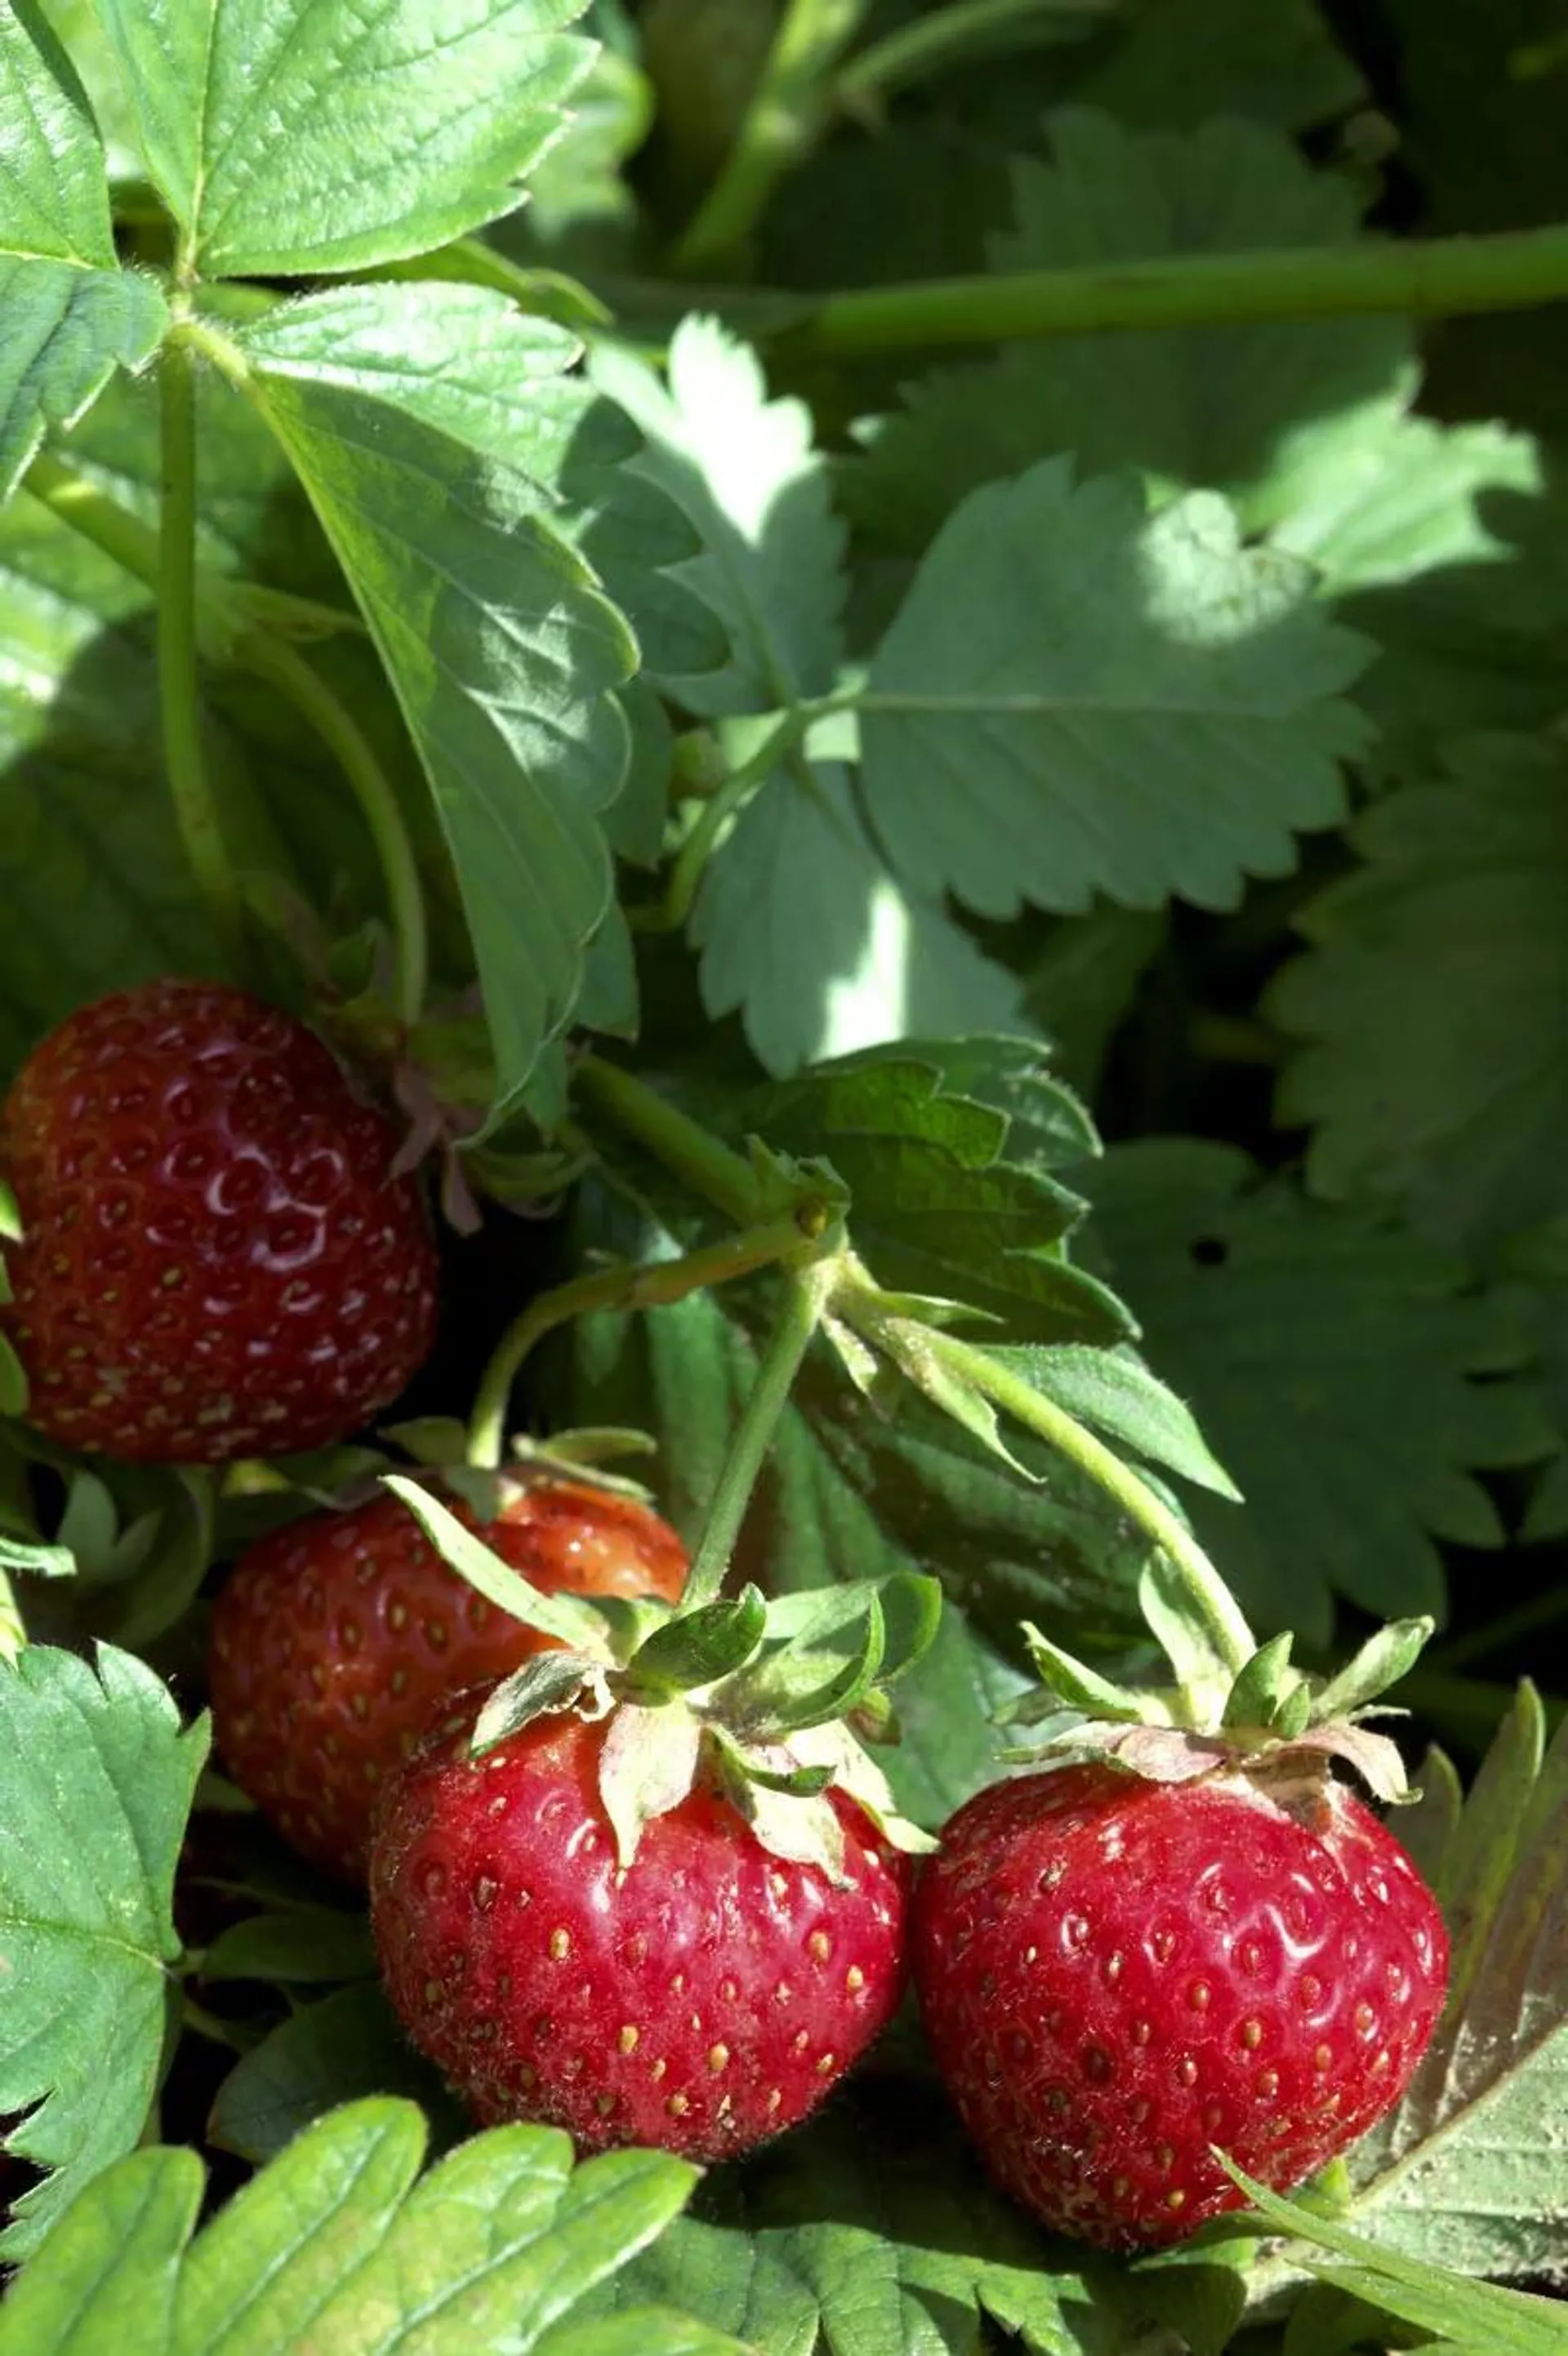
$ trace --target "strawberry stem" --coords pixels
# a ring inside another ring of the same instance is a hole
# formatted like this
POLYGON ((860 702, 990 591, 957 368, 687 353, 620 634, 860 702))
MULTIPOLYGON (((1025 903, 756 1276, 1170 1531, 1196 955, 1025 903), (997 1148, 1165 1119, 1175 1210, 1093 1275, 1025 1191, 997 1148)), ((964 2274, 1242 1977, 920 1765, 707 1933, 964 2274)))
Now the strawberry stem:
POLYGON ((620 1130, 643 1146, 664 1166, 741 1226, 753 1221, 760 1203, 757 1175, 746 1159, 718 1141, 625 1069, 587 1053, 577 1059, 574 1067, 575 1093, 587 1106, 605 1111, 620 1130))
POLYGON ((1209 1641, 1219 1660, 1235 1675, 1256 1652, 1256 1642, 1236 1601, 1198 1541, 1137 1472, 1056 1403, 989 1351, 945 1333, 927 1335, 928 1347, 958 1376, 1071 1461, 1122 1507, 1128 1517, 1157 1545, 1172 1565, 1195 1622, 1209 1641))
POLYGON ((683 1590, 681 1609, 685 1613, 713 1601, 721 1590, 757 1481, 770 1449, 795 1378, 839 1275, 837 1254, 829 1250, 809 1266, 789 1272, 786 1279, 784 1302, 728 1451, 683 1590))
POLYGON ((7 1573, 0 1568, 0 1662, 15 1665, 27 1642, 25 1628, 13 1585, 7 1573))
POLYGON ((160 379, 162 455, 157 637, 157 664, 165 756, 177 821, 189 864, 210 913, 220 944, 237 976, 247 969, 243 898, 225 846, 204 757, 198 691, 196 565, 197 498, 194 365, 191 352, 175 338, 164 348, 160 379))
POLYGON ((499 1469, 503 1460, 508 1410, 512 1386, 525 1359, 547 1333, 575 1318, 600 1311, 623 1311, 673 1303, 696 1291, 815 1249, 815 1220, 798 1211, 671 1260, 613 1266, 579 1278, 536 1297, 520 1312, 495 1348, 481 1378, 470 1428, 468 1462, 482 1469, 499 1469))

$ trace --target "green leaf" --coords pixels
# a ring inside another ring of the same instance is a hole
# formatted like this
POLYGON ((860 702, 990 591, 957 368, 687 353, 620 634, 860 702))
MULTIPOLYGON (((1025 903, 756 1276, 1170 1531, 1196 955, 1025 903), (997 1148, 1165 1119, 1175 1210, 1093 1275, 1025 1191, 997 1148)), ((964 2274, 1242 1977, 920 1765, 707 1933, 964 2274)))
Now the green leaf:
POLYGON ((77 1569, 76 1559, 69 1546, 13 1538, 0 1529, 0 1571, 46 1579, 68 1579, 75 1576, 77 1569))
MULTIPOLYGON (((202 2180, 195 2156, 156 2150, 134 2155, 91 2189, 13 2286, 0 2316, 0 2351, 13 2356, 65 2356, 100 2343, 110 2331, 136 2356, 284 2356, 312 2343, 348 2356, 455 2356, 494 2346, 524 2355, 547 2335, 553 2356, 603 2356, 602 2327, 576 2312, 597 2286, 657 2237, 685 2202, 694 2171, 661 2154, 614 2153, 574 2169, 569 2141, 553 2129, 509 2126, 475 2138, 419 2176, 426 2139, 423 2120, 410 2103, 381 2099, 357 2104, 308 2128, 190 2243, 202 2180)), ((723 2344, 680 2316, 639 2313, 643 2347, 686 2356, 719 2356, 723 2344)))
POLYGON ((1347 1716, 1368 1706, 1401 1680, 1414 1665, 1434 1630, 1430 1619, 1413 1619, 1395 1622, 1377 1630, 1345 1665, 1314 1696, 1313 1719, 1320 1721, 1347 1716))
POLYGON ((742 1668, 762 1644, 768 1622, 767 1602, 758 1590, 748 1584, 734 1598, 725 1597, 666 1622, 641 1643, 628 1665, 635 1681, 653 1686, 667 1685, 684 1690, 706 1685, 742 1668))
POLYGON ((1075 99, 1104 108, 1125 122, 1196 128, 1212 117, 1246 115, 1298 133, 1353 107, 1365 91, 1361 75, 1334 41, 1315 0, 1275 0, 1261 10, 1249 0, 1133 0, 1118 13, 1116 45, 1074 88, 1075 99))
POLYGON ((401 2095, 418 2103, 427 2116, 437 2149, 459 2141, 471 2131, 468 2118, 434 2070, 410 2046, 378 1983, 364 1980, 294 2011, 238 2062, 220 2088, 208 2122, 208 2140, 258 2167, 273 2158, 311 2123, 337 2106, 368 2095, 401 2095))
POLYGON ((703 1007, 715 1019, 738 1012, 757 1059, 771 1073, 788 1076, 811 1062, 912 1034, 962 1034, 1022 1026, 1019 987, 930 899, 910 894, 891 873, 867 834, 847 771, 837 762, 793 766, 768 777, 747 804, 705 868, 689 931, 699 953, 703 1007))
MULTIPOLYGON (((497 1065, 496 1120, 518 1104, 542 1046, 569 1019, 582 976, 584 949, 610 904, 610 860, 596 819, 621 789, 628 755, 628 729, 613 692, 635 668, 635 648, 622 617, 599 592, 587 566, 541 518, 538 485, 529 473, 353 381, 336 381, 325 361, 271 356, 263 321, 248 384, 296 467, 359 600, 428 776, 462 888, 497 1065)), ((368 290, 365 335, 388 292, 433 297, 436 316, 454 289, 368 290)))
MULTIPOLYGON (((1073 453, 1085 475, 1131 465, 1162 487, 1226 489, 1242 505, 1291 462, 1293 437, 1340 414, 1358 415, 1370 394, 1399 384, 1413 348, 1409 326, 1393 318, 1316 320, 1082 335, 1010 346, 994 362, 938 371, 906 389, 904 410, 869 427, 870 455, 848 475, 853 510, 900 548, 919 549, 966 493, 1058 453, 1073 453)), ((1176 256, 1341 246, 1356 237, 1359 205, 1353 186, 1338 173, 1309 170, 1290 140, 1260 124, 1226 117, 1183 133, 1136 133, 1103 115, 1070 108, 1047 118, 1051 162, 1023 158, 1012 165, 1014 230, 988 241, 993 268, 1002 272, 1141 262, 1176 256)))
POLYGON ((680 1701, 651 1708, 623 1701, 611 1715, 598 1762, 599 1798, 615 1832, 618 1862, 623 1872, 633 1864, 645 1825, 679 1806, 692 1793, 699 1761, 703 1728, 694 1713, 680 1701))
POLYGON ((490 0, 456 11, 444 0, 175 0, 151 12, 135 0, 100 0, 98 13, 132 101, 148 170, 179 226, 186 253, 206 277, 313 275, 352 270, 430 250, 511 209, 521 198, 517 186, 562 129, 562 106, 591 63, 591 48, 558 29, 580 12, 576 0, 490 0))
POLYGON ((1097 893, 1145 907, 1175 894, 1211 908, 1234 906, 1248 875, 1287 873, 1296 859, 1295 831, 1331 825, 1344 810, 1337 763, 1365 742, 1365 725, 1340 695, 1363 664, 1362 643, 1328 625, 1306 600, 1306 573, 1268 551, 1241 549, 1235 515, 1218 498, 1196 493, 1150 519, 1133 484, 1111 478, 1075 484, 1069 464, 1054 461, 973 494, 944 528, 874 659, 860 712, 867 810, 901 879, 916 892, 948 889, 983 915, 1011 916, 1024 904, 1073 910, 1097 893))
POLYGON ((7 124, 4 166, 0 172, 0 313, 6 324, 0 357, 0 504, 9 497, 49 428, 69 427, 89 407, 115 368, 138 369, 156 349, 167 322, 166 305, 154 282, 117 267, 101 140, 81 82, 34 0, 13 0, 0 17, 0 118, 7 124))
POLYGON ((1015 1163, 1006 1158, 1012 1129, 1007 1116, 949 1087, 941 1068, 925 1060, 918 1044, 897 1058, 880 1054, 841 1060, 748 1098, 733 1117, 788 1151, 801 1151, 827 1138, 834 1168, 850 1190, 856 1245, 879 1284, 895 1291, 951 1299, 996 1319, 998 1340, 1119 1342, 1131 1329, 1131 1316, 1110 1292, 1067 1261, 1062 1243, 1081 1216, 1082 1198, 1057 1181, 1037 1153, 1015 1163))
POLYGON ((1231 2169, 1255 2204, 1276 2229, 1328 2251, 1346 2263, 1329 2265, 1308 2262, 1313 2273, 1372 2307, 1441 2338, 1422 2347, 1455 2351, 1455 2356, 1555 2356, 1563 2342, 1561 2303, 1487 2284, 1472 2282, 1432 2261, 1417 2265, 1376 2239, 1358 2234, 1301 2201, 1288 2201, 1231 2169))
POLYGON ((170 1695, 152 1672, 128 1655, 100 1646, 94 1670, 72 1654, 33 1644, 11 1666, 0 1663, 0 1976, 7 1991, 0 2014, 0 2116, 28 2114, 5 2137, 5 2147, 50 2173, 13 2208, 0 2255, 24 2256, 90 2179, 137 2142, 156 2094, 162 2062, 170 1965, 180 1953, 171 1914, 173 1872, 207 1743, 205 1724, 183 1732, 170 1695))
POLYGON ((1232 1480, 1210 1451, 1190 1409, 1126 1346, 1091 1349, 1076 1344, 996 1351, 1014 1370, 1079 1420, 1119 1441, 1130 1451, 1235 1502, 1240 1496, 1232 1480))
POLYGON ((226 1928, 202 1954, 199 1969, 204 1981, 259 1980, 286 1984, 360 1979, 374 1974, 375 1960, 365 1919, 333 1909, 309 1908, 256 1914, 226 1928))
MULTIPOLYGON (((1279 1725, 1288 1713, 1294 1715, 1294 1704, 1307 1704, 1308 1697, 1300 1674, 1289 1665, 1294 1633, 1286 1629, 1258 1649, 1238 1672, 1226 1702, 1222 1723, 1230 1726, 1251 1727, 1279 1725)), ((1307 1714, 1305 1707, 1300 1709, 1300 1723, 1281 1730, 1299 1732, 1307 1714)))
POLYGON ((1313 948, 1276 979, 1267 1003, 1275 1021, 1307 1042, 1286 1069, 1280 1094, 1280 1117, 1315 1129, 1307 1173, 1316 1191, 1332 1197, 1369 1193, 1403 1205, 1416 1224, 1445 1240, 1485 1243, 1568 1206, 1568 1064, 1561 1046, 1568 1004, 1568 943, 1560 917, 1568 879, 1568 756, 1547 742, 1501 737, 1476 738, 1454 749, 1438 776, 1375 803, 1351 830, 1362 867, 1319 895, 1299 921, 1313 948))
POLYGON ((1359 2190, 1356 2212, 1387 2245, 1410 2257, 1451 2265, 1462 2272, 1518 2278, 1550 2273, 1560 2263, 1561 2124, 1568 2096, 1568 1734, 1561 1733, 1544 1759, 1542 1713, 1532 1689, 1525 1686, 1495 1741, 1438 1865, 1436 1884, 1455 1940, 1447 2011, 1403 2102, 1356 2152, 1352 2165, 1359 2190))
POLYGON ((603 1655, 605 1623, 592 1607, 572 1593, 549 1593, 533 1586, 485 1544, 422 1483, 403 1475, 388 1474, 383 1484, 409 1509, 444 1560, 498 1609, 575 1651, 603 1655))
POLYGON ((1503 1542, 1498 1514, 1473 1469, 1533 1462, 1552 1445, 1533 1394, 1521 1383, 1473 1380, 1517 1366, 1525 1346, 1498 1296, 1477 1295, 1461 1264, 1371 1214, 1312 1204, 1287 1181, 1261 1183, 1246 1156, 1220 1144, 1172 1139, 1123 1146, 1079 1173, 1118 1283, 1144 1319, 1146 1355, 1189 1400, 1247 1502, 1240 1507, 1195 1499, 1191 1518, 1253 1620, 1321 1644, 1327 1636, 1331 1589, 1375 1614, 1443 1613, 1445 1585, 1434 1536, 1484 1547, 1503 1542))

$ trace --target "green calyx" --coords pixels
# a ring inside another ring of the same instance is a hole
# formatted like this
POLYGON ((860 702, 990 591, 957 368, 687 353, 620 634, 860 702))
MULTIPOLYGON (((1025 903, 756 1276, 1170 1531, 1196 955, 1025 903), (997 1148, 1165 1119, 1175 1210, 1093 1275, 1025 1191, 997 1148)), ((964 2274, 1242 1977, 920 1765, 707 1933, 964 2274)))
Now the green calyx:
POLYGON ((1377 1706, 1379 1697, 1407 1673, 1434 1630, 1431 1619, 1401 1620, 1375 1633, 1340 1672, 1325 1681, 1293 1665, 1291 1632, 1283 1632, 1252 1650, 1235 1670, 1221 1665, 1156 1572, 1143 1588, 1144 1614, 1174 1671, 1174 1683, 1156 1688, 1121 1684, 1071 1656, 1027 1623, 1024 1632, 1041 1686, 1004 1711, 1003 1723, 1031 1728, 1034 1740, 1003 1753, 1010 1761, 1047 1766, 1100 1757, 1154 1782, 1180 1782, 1236 1771, 1265 1783, 1321 1784, 1335 1760, 1352 1767, 1380 1800, 1394 1804, 1413 1800, 1397 1744, 1370 1727, 1369 1719, 1399 1714, 1377 1706))
POLYGON ((912 1572, 768 1601, 757 1588, 682 1604, 542 1593, 502 1561, 420 1481, 394 1474, 386 1481, 452 1568, 498 1608, 535 1629, 559 1648, 532 1657, 490 1693, 474 1726, 470 1752, 478 1757, 547 1714, 571 1712, 587 1720, 608 1719, 600 1762, 600 1792, 623 1869, 632 1865, 645 1825, 677 1807, 701 1782, 728 1797, 765 1848, 782 1858, 816 1865, 836 1882, 843 1878, 843 1833, 830 1794, 836 1792, 858 1804, 892 1845, 913 1853, 934 1846, 929 1837, 899 1815, 886 1779, 860 1738, 896 1739, 889 1687, 927 1652, 941 1611, 937 1581, 912 1572))

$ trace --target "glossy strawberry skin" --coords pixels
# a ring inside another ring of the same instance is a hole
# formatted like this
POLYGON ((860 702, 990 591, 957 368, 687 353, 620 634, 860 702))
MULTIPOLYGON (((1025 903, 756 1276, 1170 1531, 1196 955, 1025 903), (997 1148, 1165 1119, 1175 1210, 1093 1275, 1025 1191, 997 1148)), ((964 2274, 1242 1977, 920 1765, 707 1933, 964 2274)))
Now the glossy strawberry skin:
POLYGON ((629 2144, 654 2146, 704 2162, 733 2158, 806 2117, 875 2038, 896 2008, 903 1986, 907 1867, 850 1803, 835 1803, 845 1833, 848 1886, 837 1890, 818 1869, 768 1855, 727 1800, 699 1787, 671 1814, 648 1824, 632 1866, 621 1876, 596 1777, 606 1727, 572 1717, 544 1717, 476 1762, 466 1756, 472 1704, 443 1740, 406 1769, 381 1819, 371 1859, 371 1919, 386 1987, 411 2039, 440 2067, 484 2125, 517 2119, 563 2126, 585 2152, 629 2144))
POLYGON ((1303 2180, 1367 2131, 1402 2094, 1437 2023, 1446 1986, 1447 1943, 1437 1904, 1397 1840, 1340 1786, 1297 1810, 1265 1798, 1242 1779, 1162 1786, 1095 1763, 1004 1782, 977 1795, 953 1817, 917 1892, 910 1935, 913 1970, 929 2044, 969 2132, 1001 2185, 1054 2229, 1115 2249, 1177 2242, 1243 2198, 1209 2155, 1216 2143, 1259 2180, 1282 2190, 1303 2180))
POLYGON ((399 1395, 428 1353, 437 1321, 437 1260, 416 1182, 388 1175, 399 1141, 389 1120, 359 1096, 327 1045, 293 1018, 223 984, 166 979, 81 1009, 42 1044, 17 1076, 0 1116, 0 1171, 16 1193, 25 1237, 5 1252, 14 1301, 1 1314, 30 1379, 29 1420, 54 1440, 138 1462, 216 1462, 311 1449, 342 1440, 399 1395))
MULTIPOLYGON (((215 1605, 208 1665, 216 1746, 233 1776, 290 1844, 313 1861, 347 1879, 362 1874, 373 1812, 381 1788, 445 1701, 461 1687, 500 1677, 551 1642, 489 1603, 442 1560, 405 1506, 385 1492, 349 1511, 310 1516, 267 1536, 242 1556, 215 1605)), ((688 1556, 676 1532, 640 1502, 585 1483, 543 1479, 516 1485, 482 1534, 494 1551, 542 1591, 679 1599, 688 1556)), ((470 1528, 481 1526, 457 1497, 443 1500, 470 1528)))

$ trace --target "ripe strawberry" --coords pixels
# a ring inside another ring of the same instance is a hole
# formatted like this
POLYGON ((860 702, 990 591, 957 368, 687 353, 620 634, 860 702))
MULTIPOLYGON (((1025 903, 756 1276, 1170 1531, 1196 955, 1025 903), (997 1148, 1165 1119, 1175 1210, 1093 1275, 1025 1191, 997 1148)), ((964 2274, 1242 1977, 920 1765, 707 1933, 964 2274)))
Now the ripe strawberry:
POLYGON ((916 1894, 911 1958, 924 2020, 939 2069, 998 2182, 1052 2227, 1119 2250, 1174 2242, 1244 2199, 1209 2155, 1214 2144, 1275 2190, 1297 2184, 1364 2133, 1402 2094, 1429 2040, 1444 2002, 1448 1945, 1437 1904, 1400 1845, 1358 1799, 1326 1779, 1308 1796, 1236 1774, 1189 1784, 1155 1783, 1099 1762, 998 1783, 959 1810, 916 1894))
POLYGON ((3 1317, 31 1381, 30 1419, 53 1440, 132 1460, 217 1462, 311 1449, 342 1439, 400 1393, 427 1354, 435 1328, 437 1262, 415 1181, 388 1175, 398 1141, 389 1121, 360 1098, 327 1045, 297 1022, 228 986, 166 979, 98 1001, 60 1024, 23 1067, 0 1114, 0 1169, 16 1194, 25 1236, 6 1255, 14 1298, 3 1317))
MULTIPOLYGON (((498 1611, 444 1562, 403 1503, 384 1493, 350 1511, 314 1515, 267 1536, 242 1556, 214 1607, 209 1679, 216 1742, 235 1778, 294 1847, 328 1869, 351 1876, 362 1873, 377 1791, 450 1693, 505 1675, 553 1641, 498 1611)), ((491 1548, 542 1591, 679 1599, 688 1558, 678 1535, 646 1505, 587 1483, 540 1478, 505 1487, 499 1518, 481 1527, 491 1548)), ((455 1496, 449 1506, 470 1529, 482 1526, 455 1496)))
POLYGON ((485 2124, 517 2118, 563 2125, 585 2151, 628 2144, 654 2145, 705 2162, 733 2157, 796 2123, 815 2108, 889 2019, 902 1990, 907 1867, 852 1801, 832 1794, 845 1842, 843 1887, 818 1868, 769 1854, 729 1800, 700 1783, 671 1811, 645 1824, 633 1862, 622 1870, 597 1780, 609 1721, 544 1715, 477 1761, 467 1755, 472 1706, 403 1772, 381 1819, 371 1858, 371 1917, 386 1987, 411 2038, 446 2074, 485 2124))

